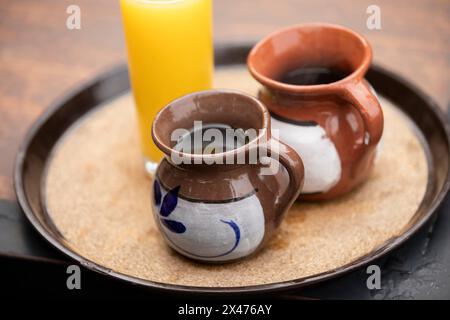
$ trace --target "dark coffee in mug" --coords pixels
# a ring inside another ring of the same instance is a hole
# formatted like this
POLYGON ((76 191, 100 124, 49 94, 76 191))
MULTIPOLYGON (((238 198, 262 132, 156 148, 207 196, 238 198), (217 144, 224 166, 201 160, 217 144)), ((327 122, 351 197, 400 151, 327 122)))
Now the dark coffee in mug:
POLYGON ((188 153, 199 154, 213 154, 217 152, 224 152, 238 148, 248 143, 248 137, 242 129, 235 129, 228 125, 224 124, 215 123, 213 124, 202 124, 202 126, 198 128, 191 128, 188 133, 181 137, 174 148, 177 150, 181 150, 188 153))
POLYGON ((300 68, 294 69, 284 74, 279 80, 281 82, 292 85, 312 85, 327 84, 335 82, 341 80, 349 74, 340 70, 324 67, 302 67, 300 68))

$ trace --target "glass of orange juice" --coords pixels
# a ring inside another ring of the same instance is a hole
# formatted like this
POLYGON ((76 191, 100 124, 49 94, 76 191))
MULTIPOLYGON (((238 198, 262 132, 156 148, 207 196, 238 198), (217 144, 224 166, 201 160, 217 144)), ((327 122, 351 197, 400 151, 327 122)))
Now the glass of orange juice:
POLYGON ((163 155, 154 144, 151 137, 151 126, 154 117, 159 110, 171 101, 182 95, 192 92, 212 88, 213 61, 212 30, 212 0, 120 0, 124 30, 128 54, 129 71, 132 89, 137 111, 142 147, 146 169, 150 174, 154 172, 159 161, 163 155))

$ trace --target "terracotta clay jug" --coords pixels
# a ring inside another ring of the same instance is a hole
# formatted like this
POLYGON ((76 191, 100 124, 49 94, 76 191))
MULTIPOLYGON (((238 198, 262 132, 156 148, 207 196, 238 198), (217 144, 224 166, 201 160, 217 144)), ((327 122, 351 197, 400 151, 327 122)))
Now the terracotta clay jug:
POLYGON ((300 199, 321 200, 334 198, 350 191, 366 180, 373 166, 377 147, 383 132, 383 116, 381 107, 372 89, 363 78, 371 63, 372 51, 367 41, 360 35, 344 27, 326 24, 305 24, 286 28, 271 34, 259 42, 251 51, 248 57, 248 68, 253 77, 263 85, 258 94, 258 98, 268 107, 272 118, 272 130, 278 130, 280 140, 286 143, 296 150, 302 158, 305 168, 305 182, 300 199), (339 74, 335 81, 327 83, 316 83, 304 85, 284 81, 286 75, 303 70, 331 70, 332 74, 339 74))

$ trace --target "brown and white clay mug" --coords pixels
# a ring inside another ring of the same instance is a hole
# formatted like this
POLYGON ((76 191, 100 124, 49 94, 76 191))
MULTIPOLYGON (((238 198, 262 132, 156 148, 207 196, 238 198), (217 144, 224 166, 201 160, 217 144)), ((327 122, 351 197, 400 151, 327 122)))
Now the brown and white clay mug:
POLYGON ((223 262, 236 260, 256 252, 273 234, 286 212, 299 195, 303 181, 304 171, 302 161, 296 152, 285 144, 271 138, 270 133, 270 115, 265 106, 255 98, 239 92, 228 90, 208 90, 187 95, 172 102, 160 111, 154 119, 152 130, 152 136, 155 143, 165 154, 155 173, 152 198, 155 221, 168 244, 178 252, 193 259, 211 262, 223 262), (236 148, 228 151, 204 154, 195 152, 190 153, 176 149, 177 141, 173 141, 172 133, 181 128, 190 131, 194 126, 194 121, 202 121, 204 125, 225 126, 229 128, 256 129, 260 134, 253 139, 236 148), (242 157, 246 158, 257 145, 265 147, 272 162, 278 157, 279 170, 272 174, 262 174, 262 170, 268 166, 261 160, 251 164, 227 163, 226 159, 242 157), (178 163, 173 158, 174 153, 188 162, 178 163))
POLYGON ((249 70, 253 77, 263 85, 258 94, 259 99, 268 107, 272 117, 272 129, 279 129, 279 139, 294 148, 301 155, 305 168, 305 183, 300 198, 311 200, 330 199, 352 190, 367 178, 373 165, 377 145, 383 133, 383 116, 381 107, 372 89, 363 78, 371 63, 372 53, 369 43, 360 35, 344 27, 326 24, 304 24, 290 27, 274 32, 262 40, 251 50, 247 61, 249 70), (326 84, 300 85, 291 84, 281 81, 284 75, 300 68, 325 68, 346 74, 340 80, 326 84))

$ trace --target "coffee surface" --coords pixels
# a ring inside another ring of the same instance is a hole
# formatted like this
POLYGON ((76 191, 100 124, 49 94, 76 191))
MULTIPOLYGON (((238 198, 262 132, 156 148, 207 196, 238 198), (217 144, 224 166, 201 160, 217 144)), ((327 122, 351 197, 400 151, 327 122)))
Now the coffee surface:
POLYGON ((296 85, 312 85, 327 84, 335 82, 345 78, 348 74, 342 71, 336 69, 332 69, 324 67, 304 67, 289 71, 281 77, 279 81, 287 84, 296 85))
POLYGON ((220 153, 238 148, 246 144, 247 140, 244 131, 238 128, 236 129, 226 124, 203 124, 199 127, 194 127, 190 129, 188 133, 180 136, 174 148, 175 150, 193 154, 209 154, 220 153))

